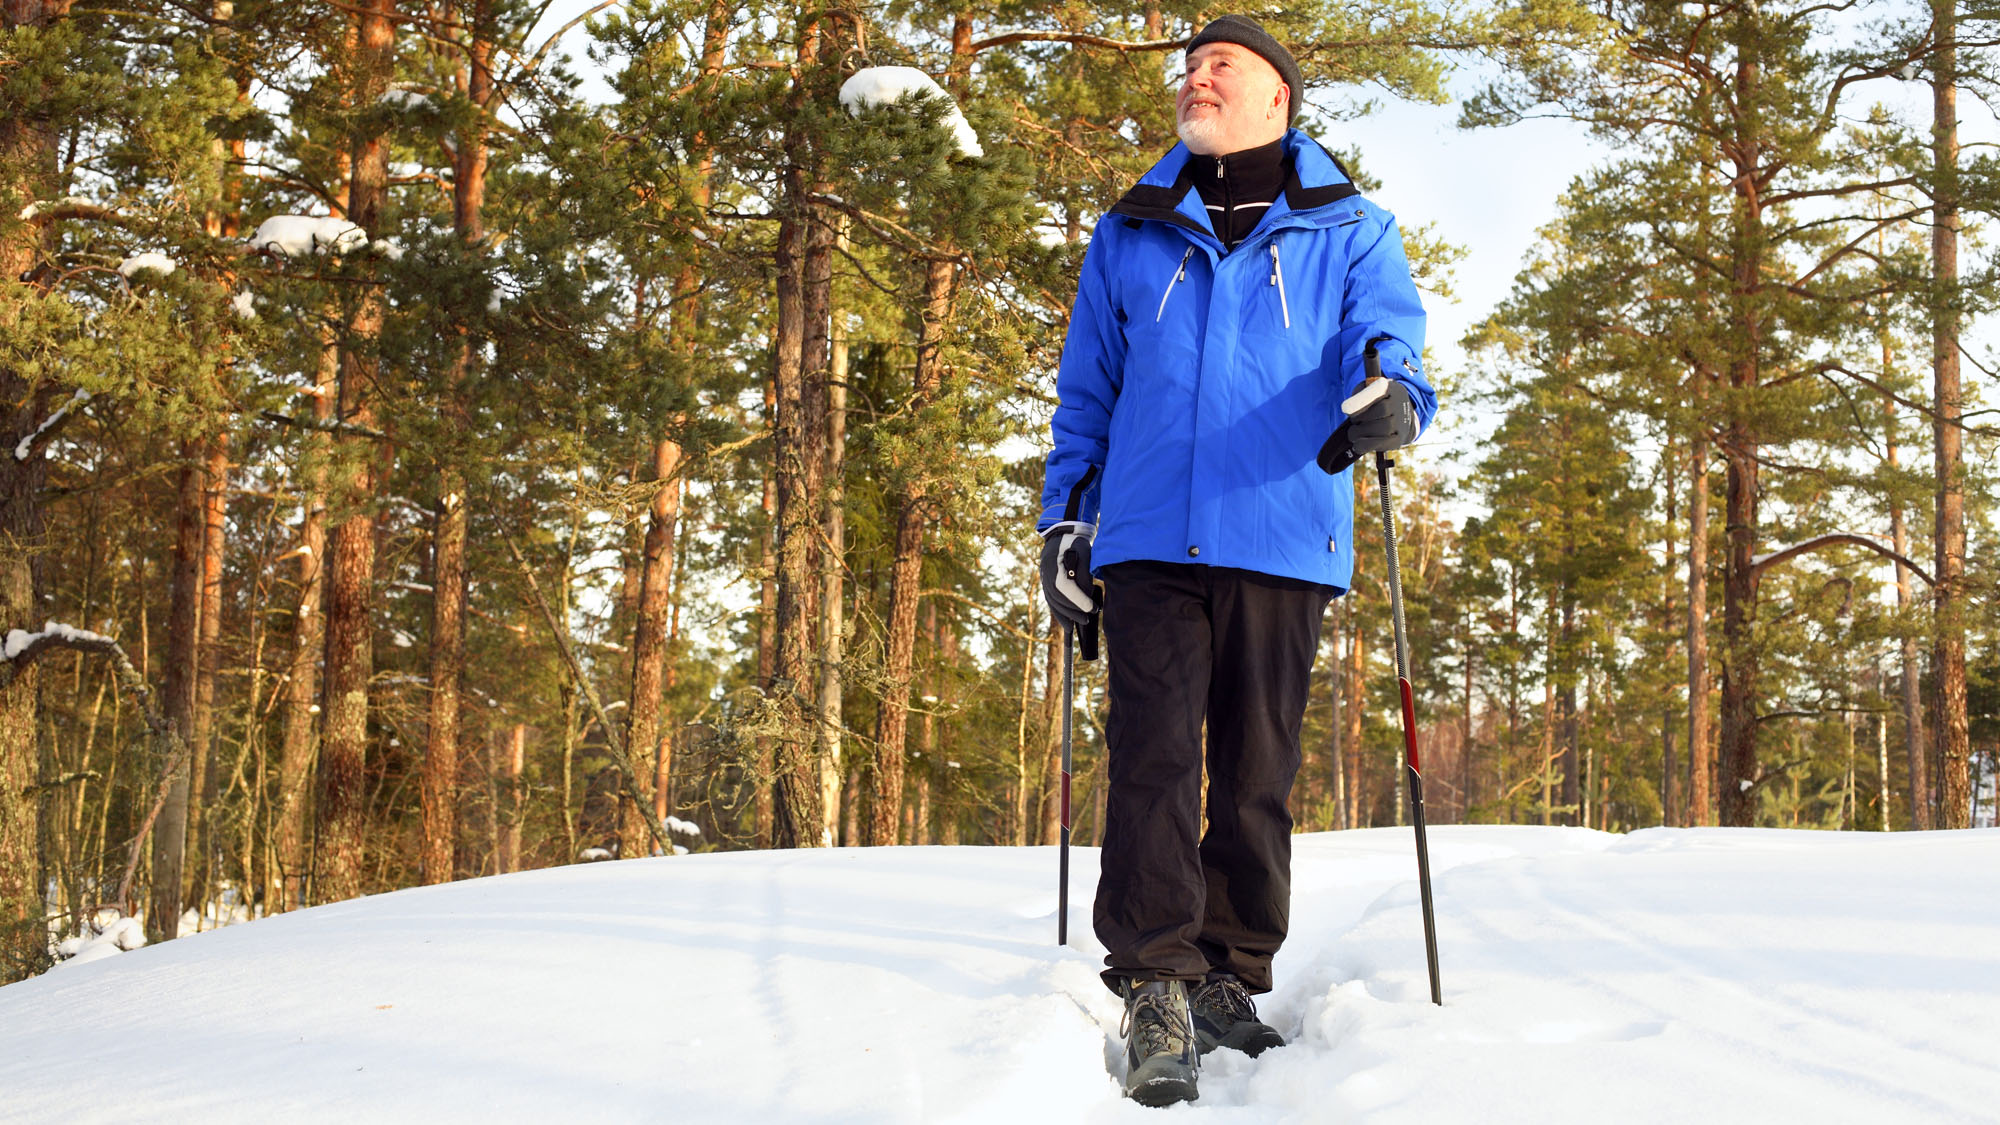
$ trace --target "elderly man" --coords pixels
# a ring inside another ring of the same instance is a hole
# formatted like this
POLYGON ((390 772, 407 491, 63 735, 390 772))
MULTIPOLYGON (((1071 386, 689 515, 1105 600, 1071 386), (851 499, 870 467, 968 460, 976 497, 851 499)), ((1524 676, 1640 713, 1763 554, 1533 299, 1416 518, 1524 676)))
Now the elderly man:
POLYGON ((1055 614, 1080 626, 1101 609, 1109 662, 1108 795, 1094 929, 1107 949, 1105 981, 1126 1000, 1127 1094, 1151 1106, 1196 1098, 1197 1055, 1222 1046, 1254 1055, 1285 1040, 1257 1017, 1252 995, 1267 992, 1289 915, 1290 791, 1300 763, 1300 732, 1324 608, 1349 585, 1353 555, 1351 463, 1363 453, 1411 443, 1435 412, 1435 395, 1419 369, 1425 318, 1392 216, 1362 198, 1337 160, 1292 124, 1303 85, 1293 56, 1251 19, 1224 15, 1190 40, 1177 105, 1179 143, 1095 225, 1061 362, 1041 518, 1044 590, 1055 614), (1367 352, 1390 374, 1386 395, 1350 418, 1339 405, 1362 386, 1367 352), (1205 729, 1208 785, 1205 829, 1201 796, 1205 729))

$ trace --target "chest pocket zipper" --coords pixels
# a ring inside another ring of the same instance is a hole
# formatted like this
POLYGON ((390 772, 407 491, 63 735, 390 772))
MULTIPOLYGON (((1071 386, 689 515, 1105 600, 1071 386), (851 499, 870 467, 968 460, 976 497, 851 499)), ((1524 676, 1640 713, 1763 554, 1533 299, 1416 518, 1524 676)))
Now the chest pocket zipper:
POLYGON ((1194 246, 1189 246, 1183 256, 1161 299, 1156 315, 1156 323, 1162 319, 1166 302, 1174 286, 1180 281, 1185 279, 1187 263, 1193 252, 1194 246))
POLYGON ((1290 329, 1289 309, 1283 281, 1278 244, 1274 239, 1269 248, 1273 266, 1269 284, 1277 286, 1285 328, 1290 329))

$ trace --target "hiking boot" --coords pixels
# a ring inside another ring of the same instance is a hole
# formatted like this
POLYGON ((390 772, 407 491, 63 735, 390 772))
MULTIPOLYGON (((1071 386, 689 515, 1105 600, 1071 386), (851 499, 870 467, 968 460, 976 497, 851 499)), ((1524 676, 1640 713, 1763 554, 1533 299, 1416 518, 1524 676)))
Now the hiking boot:
POLYGON ((1198 1054, 1190 1021, 1186 984, 1180 981, 1127 982, 1125 987, 1126 1009, 1119 1033, 1126 1038, 1128 1070, 1125 1087, 1126 1095, 1142 1105, 1158 1107, 1197 1099, 1198 1054))
POLYGON ((1194 988, 1191 998, 1191 1017, 1199 1053, 1205 1054, 1219 1047, 1235 1049, 1254 1057, 1267 1048, 1283 1046, 1286 1042, 1276 1030, 1258 1020, 1254 1004, 1246 987, 1234 975, 1218 974, 1194 988))

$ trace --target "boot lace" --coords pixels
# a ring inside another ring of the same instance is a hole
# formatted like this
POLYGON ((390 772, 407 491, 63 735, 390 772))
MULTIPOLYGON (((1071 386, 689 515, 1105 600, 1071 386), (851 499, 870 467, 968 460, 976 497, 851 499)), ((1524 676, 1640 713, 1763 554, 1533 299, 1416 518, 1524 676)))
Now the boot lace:
POLYGON ((1230 1021, 1255 1021, 1257 1017, 1253 1002, 1246 988, 1235 977, 1220 977, 1203 983, 1195 991, 1192 998, 1193 1006, 1205 1006, 1218 1011, 1228 1017, 1230 1021))
POLYGON ((1187 1010, 1173 1003, 1172 993, 1136 992, 1128 1004, 1120 1028, 1120 1037, 1135 1037, 1139 1056, 1143 1058, 1162 1053, 1183 1054, 1192 1038, 1192 1029, 1187 1010))

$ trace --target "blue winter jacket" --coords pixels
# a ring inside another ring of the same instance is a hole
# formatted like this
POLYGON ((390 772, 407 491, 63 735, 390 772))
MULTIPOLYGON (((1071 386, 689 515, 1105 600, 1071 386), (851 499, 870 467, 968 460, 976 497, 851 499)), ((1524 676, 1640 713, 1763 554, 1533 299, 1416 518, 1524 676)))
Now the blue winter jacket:
POLYGON ((1363 384, 1363 348, 1375 340, 1383 373, 1406 383, 1424 427, 1436 412, 1436 396, 1420 369, 1425 318, 1393 216, 1362 198, 1336 160, 1311 138, 1294 129, 1283 140, 1291 164, 1284 190, 1253 232, 1226 255, 1187 171, 1189 152, 1179 143, 1097 223, 1089 243, 1057 380, 1059 400, 1042 496, 1041 531, 1065 519, 1097 524, 1093 568, 1129 560, 1175 561, 1238 568, 1347 588, 1352 574, 1352 485, 1348 472, 1330 478, 1314 463, 1318 449, 1344 418, 1338 404, 1363 384))

